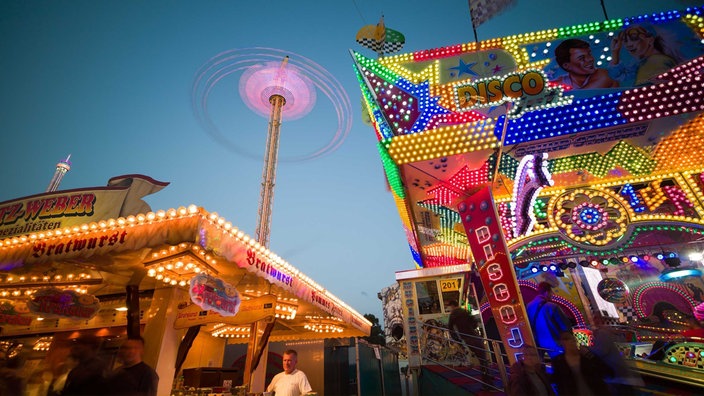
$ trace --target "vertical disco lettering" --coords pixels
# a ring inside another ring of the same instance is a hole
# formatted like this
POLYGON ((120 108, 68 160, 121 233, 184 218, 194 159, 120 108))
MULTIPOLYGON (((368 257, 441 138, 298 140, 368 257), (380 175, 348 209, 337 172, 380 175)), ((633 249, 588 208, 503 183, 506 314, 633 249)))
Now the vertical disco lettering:
POLYGON ((458 204, 458 208, 468 239, 473 258, 477 265, 482 283, 486 291, 491 310, 511 363, 516 362, 527 342, 532 343, 533 337, 511 259, 500 225, 491 193, 488 185, 458 204))

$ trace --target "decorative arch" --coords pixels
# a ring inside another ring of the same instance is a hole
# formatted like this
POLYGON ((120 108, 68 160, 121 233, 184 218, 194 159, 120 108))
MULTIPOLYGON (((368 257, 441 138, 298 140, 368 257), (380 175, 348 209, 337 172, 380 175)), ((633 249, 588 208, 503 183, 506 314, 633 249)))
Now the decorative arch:
POLYGON ((688 291, 678 284, 667 283, 663 282, 653 281, 640 285, 633 290, 633 305, 639 318, 645 318, 657 313, 656 309, 660 303, 666 302, 678 310, 685 314, 692 315, 695 309, 697 302, 689 295, 688 291))
MULTIPOLYGON (((586 322, 583 315, 575 305, 570 301, 558 295, 552 295, 552 301, 559 305, 568 316, 570 317, 577 327, 586 327, 586 322)), ((524 301, 526 303, 530 301, 538 294, 537 289, 538 284, 533 281, 523 280, 518 280, 519 288, 524 301)), ((488 303, 483 303, 480 308, 482 319, 485 323, 489 322, 492 316, 492 314, 488 303)))

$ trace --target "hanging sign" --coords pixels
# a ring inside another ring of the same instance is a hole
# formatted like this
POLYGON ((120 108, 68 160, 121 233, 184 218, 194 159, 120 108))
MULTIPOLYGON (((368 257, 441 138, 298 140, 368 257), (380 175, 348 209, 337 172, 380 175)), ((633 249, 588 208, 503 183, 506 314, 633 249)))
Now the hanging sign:
POLYGON ((276 296, 272 295, 263 296, 242 301, 237 314, 233 316, 225 317, 214 311, 210 310, 205 310, 196 304, 188 303, 180 304, 174 324, 174 329, 180 329, 212 323, 223 323, 231 325, 247 325, 255 322, 275 315, 276 300, 276 296))
POLYGON ((190 284, 189 292, 192 302, 203 309, 214 311, 223 316, 233 316, 237 314, 241 301, 239 293, 233 286, 218 278, 202 273, 200 273, 191 279, 190 284))
MULTIPOLYGON (((116 176, 108 180, 108 187, 98 187, 49 192, 0 203, 0 239, 14 236, 47 231, 84 224, 101 220, 127 216, 132 214, 145 213, 144 202, 141 198, 165 188, 169 183, 158 181, 144 175, 133 175, 116 176)), ((66 246, 67 252, 70 246, 66 246)))
POLYGON ((89 319, 96 315, 101 307, 99 301, 95 296, 88 294, 80 294, 72 290, 61 290, 54 288, 40 290, 34 294, 28 305, 29 311, 39 316, 47 318, 65 318, 82 320, 89 319))
POLYGON ((24 314, 30 313, 26 303, 22 301, 0 300, 0 325, 9 325, 30 326, 33 317, 24 314))

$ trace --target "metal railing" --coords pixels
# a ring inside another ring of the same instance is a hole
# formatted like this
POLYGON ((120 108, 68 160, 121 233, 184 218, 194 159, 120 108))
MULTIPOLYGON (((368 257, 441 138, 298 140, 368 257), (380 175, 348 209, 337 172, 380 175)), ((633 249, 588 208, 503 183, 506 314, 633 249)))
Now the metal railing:
POLYGON ((423 363, 435 364, 466 378, 481 384, 485 389, 499 391, 503 391, 508 383, 508 374, 507 370, 508 358, 500 340, 495 340, 470 334, 456 333, 459 337, 459 341, 452 338, 450 331, 446 328, 425 323, 420 330, 421 339, 429 340, 436 343, 440 342, 444 348, 464 351, 470 355, 468 361, 469 365, 455 364, 457 360, 450 361, 446 359, 440 359, 437 354, 422 353, 423 363), (465 343, 464 339, 470 341, 465 343))
MULTIPOLYGON (((469 368, 456 366, 440 359, 435 359, 423 350, 421 345, 421 352, 423 364, 431 364, 438 365, 481 384, 485 389, 506 392, 509 382, 510 362, 502 341, 470 334, 455 332, 460 340, 454 339, 450 330, 445 327, 424 323, 420 328, 420 339, 439 341, 447 344, 450 350, 454 344, 456 349, 463 350, 473 355, 474 360, 469 368), (469 345, 463 339, 467 340, 473 345, 469 345)), ((548 350, 543 348, 536 348, 543 361, 549 366, 550 361, 548 350)))

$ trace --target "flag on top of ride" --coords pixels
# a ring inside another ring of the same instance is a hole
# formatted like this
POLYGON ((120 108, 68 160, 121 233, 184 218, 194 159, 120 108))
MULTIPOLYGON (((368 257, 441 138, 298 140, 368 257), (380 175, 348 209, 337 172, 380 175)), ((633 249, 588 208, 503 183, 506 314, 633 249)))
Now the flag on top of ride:
POLYGON ((367 25, 363 27, 357 32, 356 41, 363 46, 372 50, 380 54, 388 54, 400 51, 405 43, 405 38, 403 34, 395 30, 385 27, 383 15, 377 25, 367 25))
POLYGON ((468 0, 472 25, 475 28, 503 11, 515 3, 515 0, 468 0))

